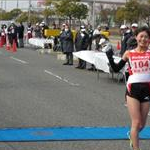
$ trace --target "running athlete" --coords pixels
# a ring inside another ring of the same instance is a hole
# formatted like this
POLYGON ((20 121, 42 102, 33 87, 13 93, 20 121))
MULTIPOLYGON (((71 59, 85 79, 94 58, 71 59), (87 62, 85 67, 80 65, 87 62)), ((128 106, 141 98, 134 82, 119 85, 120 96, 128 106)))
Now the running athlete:
POLYGON ((126 51, 122 57, 122 58, 119 63, 115 63, 113 58, 113 54, 112 50, 107 51, 106 54, 109 60, 109 62, 112 68, 115 72, 117 72, 125 66, 126 62, 128 62, 130 67, 130 75, 127 82, 127 86, 126 95, 127 105, 129 113, 131 120, 131 128, 129 134, 130 139, 132 143, 130 143, 132 147, 133 150, 140 150, 139 143, 139 133, 144 127, 145 126, 149 110, 150 104, 150 50, 148 49, 150 41, 150 29, 146 27, 140 27, 135 33, 135 34, 137 42, 137 46, 134 50, 126 51))

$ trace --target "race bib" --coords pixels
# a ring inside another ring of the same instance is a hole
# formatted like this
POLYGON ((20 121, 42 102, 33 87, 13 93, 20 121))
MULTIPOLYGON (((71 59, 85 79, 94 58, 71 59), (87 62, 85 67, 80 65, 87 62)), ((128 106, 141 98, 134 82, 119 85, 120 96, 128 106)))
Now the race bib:
POLYGON ((132 72, 135 73, 150 73, 150 56, 148 55, 143 55, 139 56, 132 56, 131 58, 132 72))

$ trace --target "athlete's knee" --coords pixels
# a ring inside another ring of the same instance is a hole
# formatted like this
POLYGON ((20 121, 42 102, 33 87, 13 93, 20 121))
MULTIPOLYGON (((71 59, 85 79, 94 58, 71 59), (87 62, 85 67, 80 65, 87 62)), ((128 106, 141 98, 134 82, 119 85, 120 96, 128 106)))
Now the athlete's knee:
POLYGON ((138 130, 138 131, 143 129, 144 125, 142 124, 140 120, 135 120, 137 121, 132 122, 132 129, 137 130, 138 130))

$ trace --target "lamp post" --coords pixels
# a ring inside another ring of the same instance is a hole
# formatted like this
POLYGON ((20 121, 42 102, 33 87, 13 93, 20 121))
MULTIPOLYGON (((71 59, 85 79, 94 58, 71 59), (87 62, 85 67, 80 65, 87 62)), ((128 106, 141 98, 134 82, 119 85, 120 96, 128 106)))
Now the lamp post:
POLYGON ((3 0, 1 0, 1 11, 3 8, 3 0))
POLYGON ((5 12, 6 10, 6 0, 5 1, 4 5, 5 7, 5 12))
POLYGON ((93 24, 93 28, 95 28, 95 0, 93 0, 93 6, 91 7, 93 7, 92 11, 93 9, 93 15, 92 13, 93 18, 93 22, 92 20, 93 24))
POLYGON ((3 0, 1 0, 1 8, 0 6, 1 10, 0 9, 1 13, 1 16, 0 17, 2 21, 3 15, 3 0))
POLYGON ((31 18, 31 0, 29 0, 29 11, 28 18, 28 22, 30 22, 31 18))
POLYGON ((17 10, 18 8, 18 0, 17 1, 17 10))

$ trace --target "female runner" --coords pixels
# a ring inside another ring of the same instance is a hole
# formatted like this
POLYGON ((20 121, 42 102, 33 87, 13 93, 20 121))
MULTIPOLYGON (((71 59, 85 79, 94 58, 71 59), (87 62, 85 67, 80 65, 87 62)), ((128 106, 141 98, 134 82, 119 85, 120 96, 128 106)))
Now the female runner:
POLYGON ((117 72, 125 66, 126 62, 128 62, 130 67, 130 75, 127 82, 127 86, 126 95, 127 105, 129 113, 129 115, 131 119, 131 127, 129 135, 130 137, 130 147, 131 145, 133 150, 140 150, 139 143, 139 133, 144 127, 145 126, 149 110, 150 104, 150 52, 149 48, 150 38, 150 29, 147 27, 140 27, 135 33, 135 34, 137 42, 137 46, 135 49, 128 51, 125 52, 120 62, 116 64, 113 58, 113 54, 112 50, 107 51, 106 54, 109 60, 109 62, 112 68, 115 72, 117 72))

